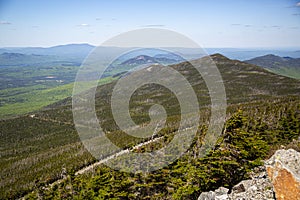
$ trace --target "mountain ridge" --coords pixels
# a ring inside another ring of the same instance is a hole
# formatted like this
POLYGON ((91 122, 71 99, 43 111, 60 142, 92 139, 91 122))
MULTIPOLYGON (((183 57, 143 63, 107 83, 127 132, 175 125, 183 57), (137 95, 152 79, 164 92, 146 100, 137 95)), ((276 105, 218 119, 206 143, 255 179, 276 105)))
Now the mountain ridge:
POLYGON ((271 71, 275 73, 293 78, 300 79, 300 58, 282 57, 271 54, 270 54, 258 57, 249 60, 245 60, 245 62, 259 66, 260 66, 271 71))
MULTIPOLYGON (((262 67, 236 60, 232 60, 221 54, 217 53, 212 55, 189 61, 168 65, 183 74, 188 80, 191 80, 191 85, 201 85, 198 91, 207 91, 202 94, 203 102, 207 102, 208 92, 204 81, 192 65, 198 65, 205 61, 205 59, 212 59, 215 63, 219 70, 223 79, 227 95, 227 100, 230 103, 239 103, 259 99, 289 95, 300 95, 300 80, 293 79, 288 77, 271 72, 262 67), (198 80, 195 81, 196 76, 198 80)), ((70 104, 70 98, 54 103, 56 108, 62 105, 70 104)), ((114 83, 109 83, 106 85, 102 85, 97 89, 97 93, 101 93, 102 89, 106 91, 105 87, 112 88, 114 83)), ((155 65, 151 65, 145 68, 155 67, 155 65)), ((52 107, 50 104, 47 109, 52 107)), ((100 95, 96 95, 96 97, 100 95)))

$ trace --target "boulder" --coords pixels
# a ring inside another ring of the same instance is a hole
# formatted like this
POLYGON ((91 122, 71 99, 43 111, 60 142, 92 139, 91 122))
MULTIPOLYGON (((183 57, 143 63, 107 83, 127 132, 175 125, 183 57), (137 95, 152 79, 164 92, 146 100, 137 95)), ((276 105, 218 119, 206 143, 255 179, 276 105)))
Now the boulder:
POLYGON ((267 172, 272 182, 275 191, 276 199, 281 200, 300 200, 300 153, 292 149, 288 150, 278 150, 270 159, 265 162, 267 172))
POLYGON ((256 168, 250 174, 251 179, 242 181, 238 184, 233 187, 232 191, 229 195, 229 199, 236 200, 254 200, 252 199, 259 200, 273 200, 274 198, 274 192, 272 184, 270 180, 267 175, 266 168, 263 166, 256 168))
POLYGON ((222 187, 214 191, 204 192, 199 196, 198 200, 221 200, 219 199, 226 200, 254 200, 252 199, 259 200, 274 200, 274 193, 273 186, 270 180, 267 175, 266 168, 263 166, 256 168, 249 174, 251 179, 242 181, 238 184, 233 187, 231 192, 232 193, 228 194, 229 189, 225 188, 222 187))
POLYGON ((201 193, 201 194, 198 199, 199 200, 228 200, 228 193, 229 189, 222 187, 218 188, 217 190, 213 191, 205 192, 201 193))
POLYGON ((204 192, 199 196, 198 200, 254 200, 275 200, 273 199, 282 200, 300 200, 300 153, 292 149, 287 150, 278 150, 269 160, 265 161, 265 165, 256 168, 249 174, 251 179, 242 181, 233 187, 230 194, 228 194, 229 189, 221 187, 214 191, 204 192))

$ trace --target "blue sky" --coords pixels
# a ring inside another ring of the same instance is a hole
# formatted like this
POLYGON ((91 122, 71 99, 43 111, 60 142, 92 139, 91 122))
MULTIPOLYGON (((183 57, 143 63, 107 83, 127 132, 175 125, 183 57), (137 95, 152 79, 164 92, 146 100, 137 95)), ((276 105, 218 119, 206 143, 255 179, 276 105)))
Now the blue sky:
POLYGON ((300 47, 300 0, 200 0, 184 0, 180 1, 174 0, 100 0, 96 1, 88 0, 0 0, 0 47, 17 46, 51 46, 72 43, 86 43, 97 45, 114 36, 123 32, 145 27, 153 27, 164 28, 179 32, 191 38, 203 47, 237 47, 241 48, 258 47, 274 48, 279 47, 300 47))

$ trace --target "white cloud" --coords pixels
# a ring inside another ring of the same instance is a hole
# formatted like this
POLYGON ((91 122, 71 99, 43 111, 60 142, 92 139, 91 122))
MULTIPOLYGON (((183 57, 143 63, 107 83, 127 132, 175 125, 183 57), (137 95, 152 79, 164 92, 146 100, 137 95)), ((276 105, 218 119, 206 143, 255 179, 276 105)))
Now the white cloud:
POLYGON ((89 27, 91 25, 84 23, 80 24, 77 26, 84 27, 89 27))
POLYGON ((143 25, 142 27, 164 27, 167 25, 161 24, 151 24, 147 25, 143 25))
POLYGON ((10 25, 12 23, 5 21, 0 21, 0 25, 10 25))
POLYGON ((295 5, 298 7, 300 7, 300 2, 299 2, 295 5))

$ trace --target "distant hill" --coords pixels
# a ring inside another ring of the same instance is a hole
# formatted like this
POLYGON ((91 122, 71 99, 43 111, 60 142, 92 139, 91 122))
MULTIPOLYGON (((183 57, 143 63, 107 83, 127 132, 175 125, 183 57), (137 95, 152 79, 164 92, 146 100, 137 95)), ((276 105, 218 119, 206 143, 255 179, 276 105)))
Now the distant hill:
MULTIPOLYGON (((121 54, 121 56, 117 58, 111 63, 110 64, 108 68, 106 69, 105 76, 114 76, 117 74, 131 71, 147 67, 147 66, 155 64, 167 65, 179 63, 185 61, 185 59, 178 55, 174 53, 169 52, 156 49, 151 49, 135 50, 129 51, 132 49, 128 49, 128 53, 124 54, 121 54)), ((107 48, 107 50, 111 50, 111 47, 100 47, 103 48, 107 48)), ((115 50, 116 52, 117 50, 117 46, 115 50)))
POLYGON ((246 60, 245 62, 263 67, 275 73, 294 78, 300 79, 300 58, 282 57, 271 54, 268 54, 268 55, 257 57, 250 60, 246 60))
POLYGON ((13 66, 39 65, 43 63, 46 63, 51 65, 59 63, 65 65, 80 65, 84 59, 94 48, 94 46, 87 44, 69 44, 67 45, 63 45, 55 46, 47 48, 37 47, 27 47, 21 48, 17 47, 11 48, 0 48, 0 66, 4 66, 8 65, 13 66))
POLYGON ((166 64, 172 64, 180 62, 178 61, 183 61, 183 59, 178 56, 176 58, 175 55, 169 54, 158 54, 154 56, 155 57, 144 55, 140 55, 131 59, 125 61, 120 64, 123 65, 135 65, 148 64, 152 63, 153 64, 157 63, 166 64))
POLYGON ((183 58, 173 53, 165 53, 163 54, 157 54, 153 57, 156 59, 162 62, 166 59, 166 60, 170 60, 169 63, 170 61, 173 62, 177 63, 179 62, 183 62, 184 60, 183 58))
POLYGON ((206 48, 208 49, 204 49, 208 52, 208 54, 220 53, 225 56, 231 59, 244 60, 248 60, 257 57, 266 55, 271 54, 277 55, 281 57, 286 57, 299 58, 300 56, 300 52, 299 50, 291 49, 267 49, 255 48, 250 49, 244 48, 206 48))
POLYGON ((37 47, 30 47, 18 48, 20 47, 12 48, 0 48, 0 53, 17 53, 29 55, 33 54, 42 55, 46 55, 57 56, 68 60, 73 59, 80 60, 80 61, 86 57, 94 48, 94 46, 87 44, 66 44, 68 45, 63 45, 55 46, 47 48, 37 47))
POLYGON ((0 54, 0 67, 5 66, 18 66, 35 65, 43 63, 55 62, 59 60, 58 59, 56 56, 43 55, 31 54, 30 55, 19 53, 10 53, 7 52, 0 54))
POLYGON ((69 54, 88 53, 96 46, 94 46, 87 44, 67 44, 65 45, 61 45, 50 47, 16 47, 0 48, 0 53, 8 52, 10 53, 14 53, 33 54, 47 55, 51 55, 64 54, 62 55, 69 54))
POLYGON ((134 58, 128 60, 121 63, 121 65, 138 65, 152 63, 157 63, 156 59, 150 56, 145 55, 142 55, 138 56, 134 58))

